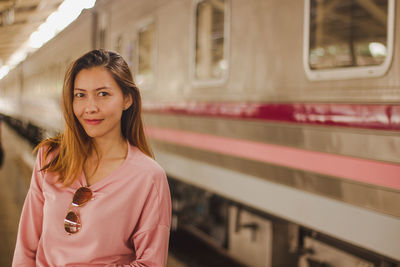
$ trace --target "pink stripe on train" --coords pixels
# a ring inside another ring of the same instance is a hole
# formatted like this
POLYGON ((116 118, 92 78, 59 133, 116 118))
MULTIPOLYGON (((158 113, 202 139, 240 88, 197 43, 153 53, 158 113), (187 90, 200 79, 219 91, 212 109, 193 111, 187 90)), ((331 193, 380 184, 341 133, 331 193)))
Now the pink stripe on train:
POLYGON ((371 184, 400 190, 400 165, 386 163, 382 162, 337 155, 300 149, 243 140, 177 130, 153 127, 146 127, 146 134, 151 138, 158 140, 209 151, 230 155, 283 166, 337 177, 359 182, 371 184))
POLYGON ((154 113, 163 113, 187 115, 219 117, 243 119, 251 119, 291 123, 298 123, 316 125, 349 127, 400 131, 400 105, 347 104, 315 103, 274 103, 220 102, 183 102, 181 103, 144 103, 143 108, 145 112, 154 113))

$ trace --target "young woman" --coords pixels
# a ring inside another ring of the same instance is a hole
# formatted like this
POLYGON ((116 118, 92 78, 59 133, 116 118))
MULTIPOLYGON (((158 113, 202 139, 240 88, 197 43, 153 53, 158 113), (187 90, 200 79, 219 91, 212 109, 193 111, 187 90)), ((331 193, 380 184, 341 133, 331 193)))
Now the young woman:
POLYGON ((13 266, 165 266, 167 257, 171 214, 170 195, 165 172, 152 158, 152 154, 145 138, 141 116, 141 101, 139 92, 133 81, 129 68, 121 56, 113 52, 101 50, 93 50, 76 60, 71 66, 65 76, 63 91, 63 110, 66 123, 65 130, 61 135, 44 141, 38 145, 38 153, 30 186, 22 212, 13 262, 13 266))

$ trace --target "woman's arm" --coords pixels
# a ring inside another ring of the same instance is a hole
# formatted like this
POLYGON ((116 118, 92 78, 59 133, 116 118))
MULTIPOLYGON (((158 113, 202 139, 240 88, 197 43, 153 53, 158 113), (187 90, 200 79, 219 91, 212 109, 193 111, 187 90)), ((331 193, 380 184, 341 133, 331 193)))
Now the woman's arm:
POLYGON ((166 266, 166 263, 168 255, 168 250, 171 216, 171 203, 169 187, 166 176, 164 171, 159 171, 154 176, 153 184, 147 198, 141 214, 139 222, 131 239, 135 249, 136 258, 137 259, 126 266, 147 266, 154 266, 161 267, 166 266))
POLYGON ((34 168, 29 189, 25 201, 20 219, 17 239, 12 266, 36 266, 35 261, 37 248, 41 234, 44 197, 42 191, 43 177, 40 168, 42 160, 43 149, 39 149, 34 168))
POLYGON ((141 233, 134 236, 134 240, 136 253, 136 260, 132 262, 126 266, 144 267, 144 266, 148 267, 152 266, 162 267, 166 266, 168 254, 169 235, 170 231, 170 226, 164 225, 158 225, 153 228, 141 233))

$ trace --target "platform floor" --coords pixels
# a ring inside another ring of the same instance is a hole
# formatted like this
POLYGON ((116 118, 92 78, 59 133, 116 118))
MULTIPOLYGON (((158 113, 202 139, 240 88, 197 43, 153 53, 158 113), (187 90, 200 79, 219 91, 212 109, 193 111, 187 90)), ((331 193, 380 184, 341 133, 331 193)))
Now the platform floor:
POLYGON ((28 188, 31 170, 26 164, 21 162, 21 157, 17 156, 17 151, 28 151, 32 150, 31 146, 24 139, 20 138, 6 125, 2 123, 1 139, 5 153, 5 159, 2 167, 0 170, 0 240, 0 266, 2 267, 11 266, 11 262, 15 245, 19 219, 25 196, 28 188))

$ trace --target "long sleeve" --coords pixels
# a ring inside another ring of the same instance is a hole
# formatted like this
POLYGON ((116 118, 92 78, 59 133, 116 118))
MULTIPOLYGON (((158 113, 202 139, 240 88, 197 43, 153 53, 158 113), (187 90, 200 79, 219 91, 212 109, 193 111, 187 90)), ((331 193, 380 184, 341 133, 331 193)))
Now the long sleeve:
POLYGON ((24 204, 20 220, 18 233, 12 266, 36 266, 35 261, 39 240, 41 235, 44 197, 42 191, 43 176, 41 172, 39 171, 42 157, 42 148, 37 155, 31 180, 30 186, 24 204))
POLYGON ((142 267, 155 266, 157 267, 166 266, 166 263, 168 255, 168 249, 170 229, 171 211, 171 204, 170 193, 165 172, 161 171, 157 173, 146 200, 136 229, 131 239, 135 249, 136 260, 125 266, 133 266, 142 267))
POLYGON ((158 225, 151 229, 150 229, 135 236, 134 239, 136 254, 137 259, 127 266, 143 267, 158 266, 156 267, 166 266, 166 263, 168 255, 168 249, 169 239, 170 227, 166 225, 158 225))

